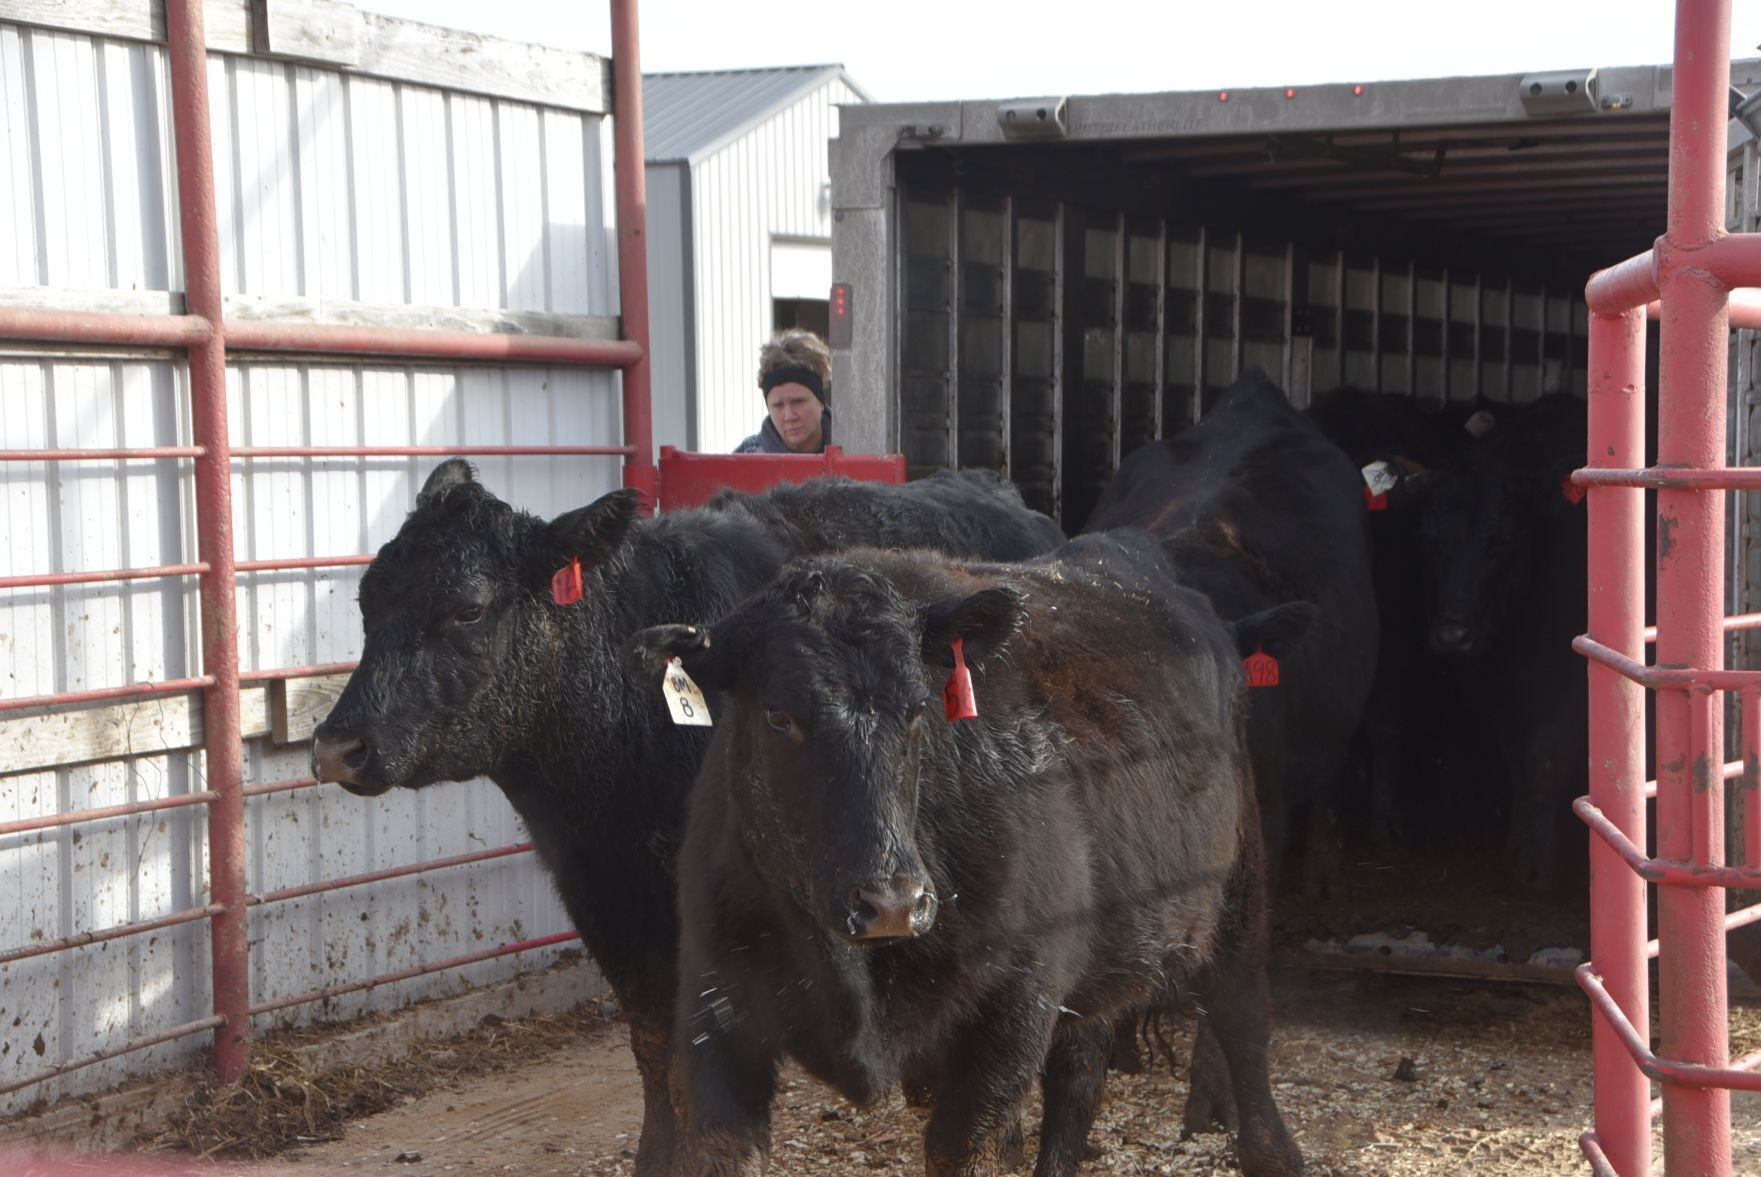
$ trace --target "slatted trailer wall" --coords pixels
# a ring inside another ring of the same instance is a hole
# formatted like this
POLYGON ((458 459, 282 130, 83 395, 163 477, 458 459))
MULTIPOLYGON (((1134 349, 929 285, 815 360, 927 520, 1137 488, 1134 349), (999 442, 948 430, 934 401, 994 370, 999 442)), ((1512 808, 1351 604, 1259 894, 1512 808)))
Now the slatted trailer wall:
MULTIPOLYGON (((1079 525, 1126 452, 1198 420, 1206 404, 1245 368, 1262 367, 1304 404, 1311 392, 1345 385, 1406 394, 1431 402, 1525 402, 1549 391, 1584 391, 1584 308, 1571 287, 1468 266, 1421 266, 1400 254, 1317 248, 1229 227, 1097 208, 1072 201, 998 193, 943 181, 910 179, 901 186, 900 444, 914 472, 977 465, 1003 470, 1021 486, 1031 505, 1079 525)), ((900 158, 907 177, 921 155, 900 158)))
MULTIPOLYGON (((1078 526, 1124 452, 1196 420, 1209 399, 1247 366, 1263 367, 1297 399, 1345 384, 1441 402, 1525 402, 1549 391, 1585 392, 1583 279, 1610 250, 1641 250, 1655 237, 1666 194, 1669 67, 1623 67, 1505 76, 1271 89, 854 107, 845 110, 833 152, 834 279, 851 289, 850 345, 833 350, 844 436, 862 448, 902 449, 915 470, 978 464, 1008 472, 1036 505, 1078 526)), ((1761 64, 1736 61, 1731 80, 1745 94, 1761 86, 1761 64)))

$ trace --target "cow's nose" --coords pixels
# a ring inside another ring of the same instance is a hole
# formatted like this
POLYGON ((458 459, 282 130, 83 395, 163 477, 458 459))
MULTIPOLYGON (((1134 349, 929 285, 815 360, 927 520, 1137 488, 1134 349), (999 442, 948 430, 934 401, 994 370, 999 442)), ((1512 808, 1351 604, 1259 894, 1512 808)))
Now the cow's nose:
POLYGON ((849 929, 852 936, 860 940, 904 938, 922 934, 933 925, 937 909, 937 901, 933 892, 920 881, 910 878, 897 878, 891 882, 868 884, 854 890, 849 897, 849 929))
POLYGON ((346 785, 358 783, 357 775, 368 759, 369 749, 364 739, 351 733, 336 734, 320 732, 314 736, 311 754, 311 765, 314 776, 320 781, 340 783, 346 785))
POLYGON ((1431 635, 1431 645, 1436 652, 1448 654, 1460 654, 1470 652, 1474 643, 1474 632, 1468 625, 1454 621, 1445 621, 1437 623, 1433 628, 1431 635))

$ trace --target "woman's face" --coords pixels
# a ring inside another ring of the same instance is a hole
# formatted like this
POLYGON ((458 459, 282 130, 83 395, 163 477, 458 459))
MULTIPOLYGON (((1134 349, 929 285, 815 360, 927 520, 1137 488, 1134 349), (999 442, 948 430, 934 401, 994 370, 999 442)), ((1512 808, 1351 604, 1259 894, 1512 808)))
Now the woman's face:
POLYGON ((809 388, 799 383, 790 382, 777 385, 770 389, 765 398, 771 421, 786 445, 794 452, 815 452, 820 447, 824 406, 809 388))

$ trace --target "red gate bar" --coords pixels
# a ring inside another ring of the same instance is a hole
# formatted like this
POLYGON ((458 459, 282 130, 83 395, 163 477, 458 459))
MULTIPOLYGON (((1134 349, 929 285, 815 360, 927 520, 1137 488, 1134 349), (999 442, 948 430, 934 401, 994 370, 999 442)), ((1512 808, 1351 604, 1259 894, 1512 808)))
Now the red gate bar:
POLYGON ((75 824, 83 824, 143 813, 208 803, 216 799, 217 794, 210 791, 201 791, 151 800, 146 800, 0 823, 0 837, 75 824))
POLYGON ((364 885, 465 864, 525 853, 533 849, 530 841, 497 848, 458 855, 424 862, 288 888, 250 897, 249 904, 254 906, 297 898, 364 885))
POLYGON ((94 702, 120 698, 153 696, 188 691, 209 686, 213 680, 210 676, 205 675, 191 678, 138 683, 121 686, 30 697, 0 699, 0 711, 30 709, 72 703, 94 702))
POLYGON ((21 1077, 0 1084, 0 1094, 5 1094, 126 1054, 211 1029, 219 1030, 225 1026, 225 1019, 217 1014, 165 1030, 134 1038, 122 1044, 21 1077))
POLYGON ((27 947, 0 953, 0 964, 144 933, 212 917, 221 914, 224 909, 218 905, 209 905, 143 921, 128 923, 101 930, 78 933, 52 941, 47 941, 27 947))
POLYGON ((578 939, 578 932, 554 934, 393 972, 364 981, 333 985, 284 998, 252 1005, 249 1010, 253 1016, 348 993, 374 988, 379 985, 426 975, 521 952, 578 939))
MULTIPOLYGON (((55 460, 133 460, 201 457, 205 452, 200 446, 169 446, 121 449, 0 450, 0 462, 41 462, 55 460)), ((5 336, 5 312, 0 312, 0 338, 5 336)))
MULTIPOLYGON (((1643 650, 1643 491, 1600 487, 1587 495, 1587 529, 1602 540, 1592 551, 1588 633, 1620 650, 1643 650)), ((1642 689, 1615 668, 1591 662, 1588 673, 1590 739, 1599 754, 1590 760, 1589 794, 1619 832, 1642 841, 1646 822, 1645 791, 1633 787, 1644 775, 1645 707, 1642 689)), ((1592 355, 1608 352, 1602 363, 1591 362, 1588 375, 1589 422, 1588 453, 1594 463, 1627 468, 1642 461, 1644 450, 1644 325, 1639 311, 1613 315, 1591 314, 1588 329, 1592 355)), ((1591 954, 1619 1008, 1648 1025, 1648 969, 1643 955, 1645 890, 1642 880, 1622 868, 1611 848, 1592 837, 1590 872, 1600 883, 1591 892, 1591 954)), ((1616 1167, 1634 1175, 1649 1169, 1649 1083, 1624 1050, 1614 1029, 1598 1020, 1593 1029, 1593 1073, 1597 1101, 1594 1133, 1616 1167)))

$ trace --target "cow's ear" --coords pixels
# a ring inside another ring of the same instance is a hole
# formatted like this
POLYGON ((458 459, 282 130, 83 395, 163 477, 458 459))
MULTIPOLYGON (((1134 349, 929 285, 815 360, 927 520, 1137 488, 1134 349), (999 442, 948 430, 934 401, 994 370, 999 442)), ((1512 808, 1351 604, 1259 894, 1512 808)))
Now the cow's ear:
POLYGON ((585 565, 595 565, 603 562, 621 546, 636 516, 641 494, 636 489, 624 488, 609 493, 589 504, 558 516, 547 525, 548 538, 563 562, 576 557, 585 565))
POLYGON ((666 663, 677 657, 686 671, 699 686, 706 689, 723 689, 727 685, 721 649, 714 644, 710 630, 703 626, 669 624, 650 627, 637 632, 629 640, 625 656, 626 669, 639 681, 659 684, 666 663))
POLYGON ((1225 624, 1234 637, 1238 653, 1244 658, 1261 650, 1275 658, 1282 658, 1301 641, 1318 622, 1320 617, 1320 608, 1306 600, 1286 603, 1225 624))
POLYGON ((417 503, 419 507, 438 501, 455 487, 475 482, 475 471, 469 462, 461 458, 452 458, 442 463, 431 472, 418 495, 417 503))
POLYGON ((938 602, 923 607, 921 614, 923 652, 926 660, 938 665, 952 665, 951 643, 956 639, 964 640, 963 653, 967 663, 977 663, 1001 649, 1026 621, 1025 599, 1021 593, 1007 588, 988 588, 963 598, 938 602))

